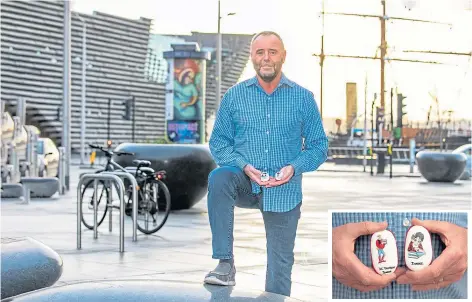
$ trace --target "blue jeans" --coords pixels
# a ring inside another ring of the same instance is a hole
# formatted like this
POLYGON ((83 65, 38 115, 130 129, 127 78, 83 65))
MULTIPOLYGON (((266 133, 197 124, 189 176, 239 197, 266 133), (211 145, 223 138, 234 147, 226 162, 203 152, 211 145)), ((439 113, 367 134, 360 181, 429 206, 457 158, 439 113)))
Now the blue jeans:
POLYGON ((294 261, 294 246, 300 211, 301 203, 291 211, 280 213, 262 211, 262 194, 253 194, 249 177, 240 169, 235 167, 219 167, 211 172, 209 176, 208 195, 208 210, 212 236, 213 259, 233 259, 233 238, 234 206, 243 208, 258 209, 262 212, 266 233, 267 247, 267 266, 265 291, 290 296, 291 288, 291 274, 294 261))

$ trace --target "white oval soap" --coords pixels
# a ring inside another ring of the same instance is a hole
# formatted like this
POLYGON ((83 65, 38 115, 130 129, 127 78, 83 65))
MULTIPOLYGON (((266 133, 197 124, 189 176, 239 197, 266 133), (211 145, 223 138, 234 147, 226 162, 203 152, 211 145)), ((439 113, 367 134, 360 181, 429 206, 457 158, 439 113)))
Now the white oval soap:
POLYGON ((433 257, 432 253, 432 249, 431 236, 428 230, 421 226, 411 226, 407 232, 405 239, 405 264, 410 270, 417 271, 421 270, 426 267, 430 265, 433 257))
POLYGON ((371 238, 371 252, 372 266, 375 271, 380 275, 393 273, 396 269, 398 265, 398 257, 396 240, 392 232, 386 230, 374 233, 371 238))

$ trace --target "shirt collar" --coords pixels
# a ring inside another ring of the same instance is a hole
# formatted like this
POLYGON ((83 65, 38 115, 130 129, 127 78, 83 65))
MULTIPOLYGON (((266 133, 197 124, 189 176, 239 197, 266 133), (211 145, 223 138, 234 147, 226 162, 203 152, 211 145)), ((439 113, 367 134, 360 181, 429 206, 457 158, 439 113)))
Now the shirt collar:
MULTIPOLYGON (((287 85, 290 87, 292 87, 296 84, 295 83, 287 78, 283 72, 278 86, 287 85)), ((246 85, 246 86, 250 86, 256 84, 258 84, 257 76, 255 76, 247 80, 246 85)))

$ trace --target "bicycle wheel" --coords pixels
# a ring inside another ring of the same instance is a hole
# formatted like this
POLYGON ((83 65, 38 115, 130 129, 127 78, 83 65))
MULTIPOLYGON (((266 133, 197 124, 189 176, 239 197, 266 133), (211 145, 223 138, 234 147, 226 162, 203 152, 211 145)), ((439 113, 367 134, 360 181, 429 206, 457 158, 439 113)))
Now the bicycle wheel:
POLYGON ((170 193, 166 185, 161 180, 154 180, 146 182, 141 190, 138 202, 138 208, 137 227, 143 234, 152 234, 158 231, 166 223, 171 207, 171 200, 170 193), (156 186, 158 190, 155 190, 156 186))
MULTIPOLYGON (((81 197, 82 217, 81 219, 83 224, 89 229, 93 230, 94 221, 93 212, 94 181, 90 180, 84 187, 82 191, 81 197)), ((107 204, 108 196, 109 192, 107 187, 104 181, 100 180, 97 185, 97 228, 102 223, 106 215, 108 209, 107 204)))

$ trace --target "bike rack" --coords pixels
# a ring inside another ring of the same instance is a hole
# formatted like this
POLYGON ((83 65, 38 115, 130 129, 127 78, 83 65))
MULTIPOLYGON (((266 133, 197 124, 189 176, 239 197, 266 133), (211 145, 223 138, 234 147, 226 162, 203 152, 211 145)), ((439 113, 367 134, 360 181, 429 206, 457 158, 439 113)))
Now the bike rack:
POLYGON ((119 188, 120 206, 120 233, 119 248, 120 252, 124 252, 124 212, 125 208, 124 201, 125 188, 122 179, 118 176, 111 173, 102 174, 102 173, 89 173, 81 176, 81 177, 77 186, 77 249, 81 250, 81 226, 82 222, 81 220, 82 216, 81 197, 81 187, 86 179, 94 179, 94 193, 93 197, 94 217, 94 239, 98 239, 97 214, 97 195, 95 192, 97 191, 98 181, 101 180, 107 181, 107 180, 115 182, 119 188))
MULTIPOLYGON (((133 232, 133 242, 137 241, 137 213, 138 209, 137 194, 137 189, 138 185, 136 180, 134 176, 130 173, 129 172, 117 171, 104 171, 98 174, 109 175, 116 175, 122 177, 126 177, 132 184, 132 199, 133 205, 132 212, 132 216, 133 224, 132 222, 133 232)), ((109 215, 109 230, 111 233, 112 229, 112 212, 110 208, 109 215)), ((112 194, 111 193, 112 190, 110 190, 109 198, 111 199, 112 194)))

